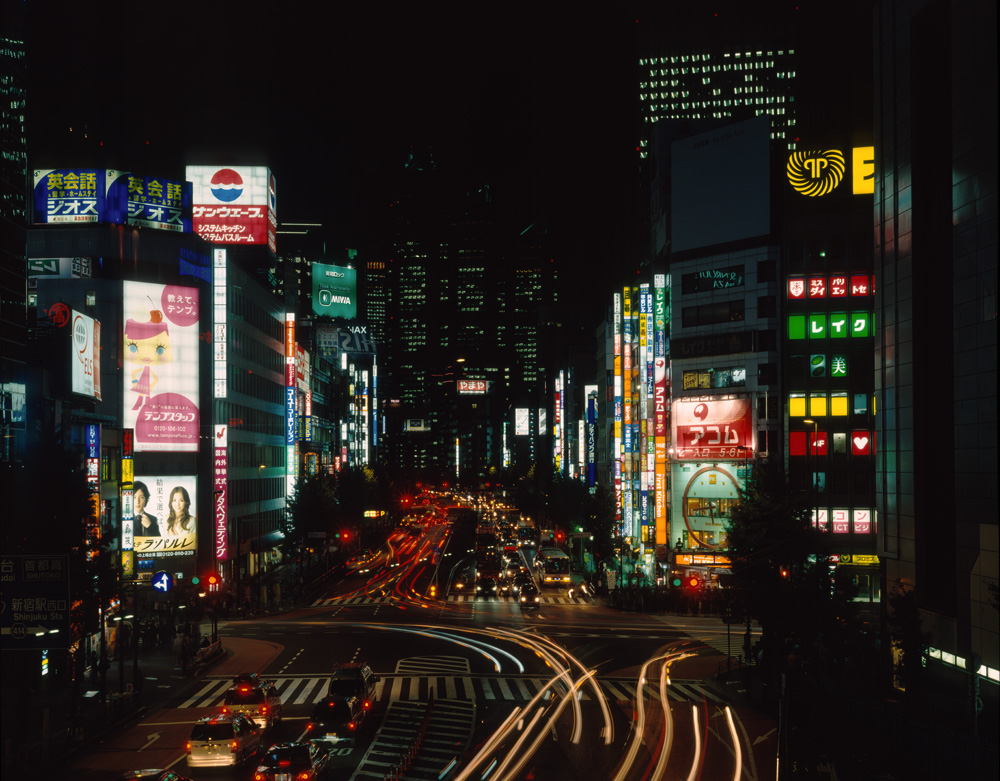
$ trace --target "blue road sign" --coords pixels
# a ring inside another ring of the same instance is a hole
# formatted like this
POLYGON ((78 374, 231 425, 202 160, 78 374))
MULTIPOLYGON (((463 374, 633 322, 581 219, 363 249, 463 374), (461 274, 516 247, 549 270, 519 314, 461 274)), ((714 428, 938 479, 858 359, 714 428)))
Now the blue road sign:
POLYGON ((152 583, 153 588, 162 593, 170 592, 174 584, 173 576, 168 571, 159 571, 153 574, 152 583))

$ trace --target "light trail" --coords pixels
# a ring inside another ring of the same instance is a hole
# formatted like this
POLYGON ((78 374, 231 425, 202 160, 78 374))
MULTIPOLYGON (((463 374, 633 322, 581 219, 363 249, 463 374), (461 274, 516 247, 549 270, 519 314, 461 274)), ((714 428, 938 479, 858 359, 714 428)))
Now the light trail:
POLYGON ((742 771, 742 751, 740 741, 735 727, 731 710, 727 704, 725 711, 728 725, 735 749, 734 770, 733 781, 739 781, 742 771))

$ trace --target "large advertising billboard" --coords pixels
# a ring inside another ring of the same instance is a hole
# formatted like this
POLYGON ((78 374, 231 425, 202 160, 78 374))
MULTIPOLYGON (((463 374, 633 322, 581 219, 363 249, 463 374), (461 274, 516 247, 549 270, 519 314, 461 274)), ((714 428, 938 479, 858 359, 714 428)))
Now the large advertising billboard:
POLYGON ((93 223, 100 222, 123 223, 127 212, 127 174, 113 169, 90 169, 71 168, 67 169, 38 169, 33 171, 33 187, 34 223, 93 223))
POLYGON ((133 541, 135 554, 139 558, 194 556, 197 548, 197 520, 194 513, 197 506, 197 476, 159 476, 137 475, 133 485, 133 541))
POLYGON ((312 263, 312 305, 314 313, 321 316, 351 319, 357 317, 357 276, 354 268, 312 263))
POLYGON ((199 447, 198 338, 199 314, 199 292, 196 288, 125 281, 123 287, 124 328, 123 341, 123 427, 135 429, 135 452, 164 452, 197 451, 199 447))
POLYGON ((192 183, 194 231, 212 244, 267 244, 272 252, 276 252, 276 183, 273 175, 267 166, 186 166, 186 179, 192 183))
POLYGON ((741 459, 753 444, 752 409, 749 398, 736 399, 691 401, 675 401, 672 406, 672 415, 674 435, 675 457, 679 459, 741 459))
POLYGON ((100 379, 100 322, 82 313, 72 310, 72 331, 71 392, 102 401, 100 379))
POLYGON ((128 178, 127 195, 127 223, 149 228, 179 232, 192 232, 192 184, 188 182, 173 181, 162 178, 130 174, 128 178))

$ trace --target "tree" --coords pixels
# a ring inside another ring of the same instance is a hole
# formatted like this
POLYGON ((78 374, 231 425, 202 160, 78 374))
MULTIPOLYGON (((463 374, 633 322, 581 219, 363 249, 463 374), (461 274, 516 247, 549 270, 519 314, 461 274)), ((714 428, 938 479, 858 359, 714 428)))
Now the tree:
POLYGON ((296 488, 295 493, 289 502, 289 513, 293 530, 293 538, 300 540, 308 538, 310 532, 323 532, 329 534, 335 524, 338 514, 337 481, 333 475, 322 473, 301 478, 296 488))
POLYGON ((837 632, 838 614, 832 592, 823 534, 812 528, 809 520, 811 507, 809 494, 790 490, 784 473, 779 465, 757 465, 741 501, 733 510, 728 526, 729 553, 735 583, 749 617, 757 618, 761 626, 765 659, 774 671, 778 669, 790 658, 801 660, 822 648, 821 636, 837 632))

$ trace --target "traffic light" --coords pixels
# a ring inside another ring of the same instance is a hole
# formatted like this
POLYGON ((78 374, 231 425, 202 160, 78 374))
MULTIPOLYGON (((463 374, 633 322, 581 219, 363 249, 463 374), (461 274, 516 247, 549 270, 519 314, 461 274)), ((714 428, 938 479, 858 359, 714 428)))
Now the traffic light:
POLYGON ((208 575, 205 579, 206 584, 207 583, 209 590, 216 591, 220 583, 220 578, 217 574, 213 574, 208 575))
POLYGON ((556 531, 556 539, 557 543, 561 543, 565 540, 565 535, 562 531, 558 531, 557 533, 556 531))
POLYGON ((789 572, 789 568, 785 566, 780 566, 780 575, 783 580, 787 580, 790 574, 789 572))
POLYGON ((690 590, 696 590, 700 587, 701 583, 700 579, 694 575, 690 575, 685 578, 684 583, 686 588, 690 590))
POLYGON ((683 584, 683 579, 680 573, 671 573, 669 583, 672 588, 680 588, 683 584))

